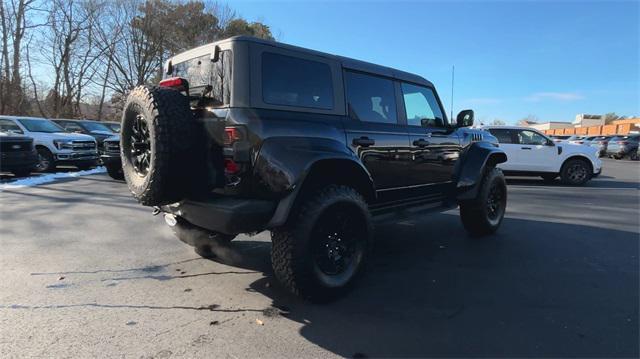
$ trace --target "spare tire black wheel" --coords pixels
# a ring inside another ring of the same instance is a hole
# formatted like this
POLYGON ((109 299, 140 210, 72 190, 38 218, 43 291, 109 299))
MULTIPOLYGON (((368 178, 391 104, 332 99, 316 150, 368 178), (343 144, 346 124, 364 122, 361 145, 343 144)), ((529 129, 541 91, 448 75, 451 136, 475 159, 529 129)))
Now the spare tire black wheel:
POLYGON ((128 96, 123 113, 120 143, 123 173, 129 188, 135 198, 142 204, 148 206, 158 206, 177 202, 183 198, 190 184, 186 181, 194 177, 187 173, 198 161, 197 141, 197 126, 190 108, 188 98, 174 89, 154 86, 138 86, 128 96))

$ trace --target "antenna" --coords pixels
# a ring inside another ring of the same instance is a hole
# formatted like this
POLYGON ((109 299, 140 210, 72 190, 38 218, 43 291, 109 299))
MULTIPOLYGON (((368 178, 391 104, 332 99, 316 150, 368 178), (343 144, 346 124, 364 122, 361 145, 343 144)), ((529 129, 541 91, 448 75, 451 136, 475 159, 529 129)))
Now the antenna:
POLYGON ((453 121, 453 111, 454 93, 454 79, 455 69, 455 65, 452 65, 452 75, 451 99, 450 117, 450 121, 453 121))

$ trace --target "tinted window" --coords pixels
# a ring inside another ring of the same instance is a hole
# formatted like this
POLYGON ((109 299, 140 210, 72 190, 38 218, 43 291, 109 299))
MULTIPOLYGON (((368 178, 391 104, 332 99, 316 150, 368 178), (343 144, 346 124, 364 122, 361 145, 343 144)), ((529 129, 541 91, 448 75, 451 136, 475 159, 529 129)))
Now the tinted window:
POLYGON ((513 143, 513 134, 514 130, 508 129, 489 129, 489 131, 492 135, 496 137, 499 143, 505 144, 509 144, 513 143))
POLYGON ((263 101, 270 104, 322 109, 333 109, 333 92, 331 71, 329 65, 319 62, 265 52, 262 55, 262 93, 263 101))
POLYGON ((13 122, 13 121, 5 119, 0 119, 0 132, 8 132, 10 131, 16 133, 23 133, 23 132, 18 125, 13 122))
POLYGON ((85 132, 85 131, 79 124, 72 122, 58 122, 59 125, 63 127, 66 131, 71 132, 85 132))
POLYGON ((528 145, 547 145, 547 139, 543 136, 535 132, 526 130, 521 130, 523 131, 518 131, 517 135, 517 139, 519 144, 528 145))
POLYGON ((445 127, 444 117, 435 95, 431 89, 425 87, 402 83, 402 90, 406 114, 408 125, 427 127, 445 127))
POLYGON ((346 71, 345 74, 346 94, 349 114, 352 118, 364 121, 397 124, 397 119, 394 84, 391 80, 379 77, 346 71))
POLYGON ((211 55, 208 54, 179 63, 173 65, 173 71, 170 76, 173 77, 181 77, 187 79, 191 90, 196 89, 195 93, 201 93, 206 85, 211 85, 211 90, 206 97, 213 99, 214 106, 227 105, 230 103, 232 66, 232 53, 228 49, 220 53, 219 58, 217 62, 211 62, 211 55))
POLYGON ((90 131, 98 131, 113 132, 112 130, 105 125, 100 123, 87 121, 82 123, 85 128, 90 131))

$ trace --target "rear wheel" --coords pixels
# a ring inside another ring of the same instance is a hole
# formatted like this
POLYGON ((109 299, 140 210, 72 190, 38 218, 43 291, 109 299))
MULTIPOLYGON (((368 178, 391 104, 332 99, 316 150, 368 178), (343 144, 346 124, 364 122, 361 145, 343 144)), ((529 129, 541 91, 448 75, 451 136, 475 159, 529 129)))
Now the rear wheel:
POLYGON ((318 191, 303 203, 288 225, 272 231, 272 263, 276 277, 290 292, 312 301, 322 302, 334 299, 349 289, 363 269, 370 251, 372 230, 371 220, 367 205, 362 197, 355 189, 345 186, 332 185, 318 191))
POLYGON ((460 215, 464 227, 472 236, 480 236, 494 233, 499 227, 503 219, 506 210, 507 196, 507 191, 506 182, 503 174, 498 168, 491 168, 484 176, 476 199, 470 201, 466 201, 460 204, 460 215))
POLYGON ((47 148, 43 147, 38 147, 37 149, 38 161, 35 166, 35 171, 40 172, 47 172, 55 169, 55 164, 53 155, 47 148))
POLYGON ((582 185, 588 181, 591 177, 589 164, 585 160, 581 159, 569 159, 563 165, 560 173, 561 179, 564 184, 573 185, 582 185))
POLYGON ((639 156, 637 151, 632 151, 630 154, 630 159, 635 161, 639 160, 639 156))

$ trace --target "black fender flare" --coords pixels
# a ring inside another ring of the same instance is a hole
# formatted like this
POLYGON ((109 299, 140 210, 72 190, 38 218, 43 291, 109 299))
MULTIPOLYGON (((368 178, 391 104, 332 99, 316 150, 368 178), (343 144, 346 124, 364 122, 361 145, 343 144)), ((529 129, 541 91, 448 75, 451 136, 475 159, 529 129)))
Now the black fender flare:
POLYGON ((353 152, 341 142, 334 139, 298 137, 274 137, 264 141, 256 158, 254 169, 254 177, 266 192, 278 196, 279 202, 272 218, 266 228, 273 228, 283 225, 288 218, 289 214, 306 183, 319 172, 325 172, 327 166, 338 166, 343 172, 333 178, 325 178, 331 182, 345 184, 356 183, 359 190, 367 200, 375 199, 375 189, 371 175, 353 152))
POLYGON ((462 150, 460 157, 455 166, 453 179, 456 184, 456 200, 461 201, 470 200, 476 198, 484 174, 487 167, 495 167, 498 163, 503 163, 507 161, 507 155, 503 150, 488 142, 473 142, 462 150))

